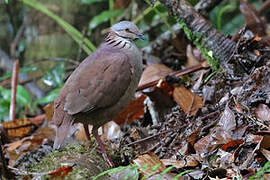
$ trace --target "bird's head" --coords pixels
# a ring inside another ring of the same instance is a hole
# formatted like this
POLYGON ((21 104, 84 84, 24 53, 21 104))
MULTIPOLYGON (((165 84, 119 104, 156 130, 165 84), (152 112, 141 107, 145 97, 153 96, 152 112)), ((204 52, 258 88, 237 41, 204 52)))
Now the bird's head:
POLYGON ((134 40, 139 38, 140 39, 145 40, 145 36, 141 33, 138 27, 133 23, 129 21, 121 21, 121 22, 114 24, 110 29, 110 31, 114 32, 117 36, 119 36, 123 38, 134 40))

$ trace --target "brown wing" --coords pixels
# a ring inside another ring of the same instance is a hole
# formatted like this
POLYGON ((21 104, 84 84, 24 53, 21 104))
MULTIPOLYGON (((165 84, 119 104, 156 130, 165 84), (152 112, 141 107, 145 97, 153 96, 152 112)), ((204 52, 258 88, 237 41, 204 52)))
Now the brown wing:
POLYGON ((123 53, 110 52, 106 53, 98 52, 88 57, 84 62, 83 61, 70 77, 66 83, 64 88, 66 87, 68 91, 65 92, 66 96, 65 99, 64 110, 68 112, 68 114, 73 115, 82 112, 91 112, 96 110, 100 108, 108 107, 114 104, 123 96, 130 84, 131 80, 131 66, 128 60, 128 57, 123 53))

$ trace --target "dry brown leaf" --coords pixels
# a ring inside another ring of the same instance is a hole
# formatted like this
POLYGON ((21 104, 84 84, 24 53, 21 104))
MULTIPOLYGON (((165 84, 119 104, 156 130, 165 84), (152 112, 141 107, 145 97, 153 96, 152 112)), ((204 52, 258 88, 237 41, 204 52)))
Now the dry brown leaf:
POLYGON ((66 165, 67 166, 63 166, 59 168, 55 171, 49 174, 53 178, 61 177, 61 179, 65 179, 63 178, 70 172, 72 172, 73 168, 74 167, 70 166, 66 165))
POLYGON ((129 123, 135 120, 136 120, 144 115, 144 101, 146 97, 145 95, 141 95, 141 96, 137 98, 132 100, 125 108, 125 109, 120 112, 114 119, 115 122, 120 125, 123 124, 129 123))
POLYGON ((173 92, 173 97, 174 99, 177 103, 183 110, 186 114, 193 115, 195 115, 198 110, 202 107, 203 103, 203 101, 201 97, 195 94, 194 94, 183 86, 178 86, 180 87, 176 87, 173 92))
POLYGON ((186 157, 185 160, 181 160, 169 159, 161 159, 161 162, 166 166, 173 166, 177 168, 178 169, 180 169, 184 167, 194 167, 198 165, 199 163, 200 158, 199 156, 197 157, 194 155, 190 155, 186 157))
POLYGON ((255 111, 255 113, 256 117, 264 121, 270 121, 270 109, 267 105, 263 104, 259 104, 255 111))
POLYGON ((198 137, 198 134, 200 129, 199 128, 197 129, 188 137, 187 141, 188 141, 193 147, 198 137))
POLYGON ((24 137, 29 134, 31 130, 34 126, 34 125, 30 119, 25 118, 21 119, 17 119, 12 121, 7 122, 3 122, 3 127, 6 131, 7 129, 8 137, 13 138, 17 137, 21 138, 24 137))
POLYGON ((199 165, 199 163, 197 159, 198 158, 192 155, 188 155, 190 156, 187 156, 185 160, 186 160, 186 166, 189 167, 195 167, 199 165))
POLYGON ((10 143, 5 145, 5 149, 9 152, 13 151, 17 149, 24 143, 34 138, 32 137, 34 136, 28 136, 30 137, 26 137, 17 141, 10 143))
POLYGON ((139 169, 142 171, 143 175, 144 177, 144 175, 148 176, 149 175, 153 175, 161 172, 165 170, 166 168, 164 164, 162 162, 153 152, 151 152, 144 154, 139 156, 139 157, 132 161, 139 167, 139 169), (158 166, 156 165, 160 165, 158 167, 153 170, 152 167, 158 166), (146 165, 147 163, 147 167, 146 165))
POLYGON ((217 126, 213 128, 212 128, 207 136, 205 136, 197 141, 194 145, 194 149, 195 149, 197 153, 202 153, 211 152, 221 145, 225 144, 232 140, 231 133, 223 129, 222 127, 217 126))
POLYGON ((143 73, 138 86, 139 87, 154 81, 159 80, 163 78, 167 75, 172 72, 172 70, 166 66, 162 64, 153 64, 148 66, 147 66, 143 73))
POLYGON ((263 136, 263 137, 260 143, 260 149, 265 148, 263 149, 267 149, 270 148, 270 135, 267 135, 263 136))
POLYGON ((233 129, 234 131, 236 127, 236 123, 235 116, 232 110, 230 109, 228 104, 227 104, 224 111, 223 112, 218 123, 218 125, 228 132, 232 132, 233 129))
POLYGON ((261 151, 261 152, 269 162, 270 160, 270 151, 266 149, 263 148, 259 150, 261 151))
POLYGON ((45 118, 46 118, 46 115, 45 114, 41 114, 41 115, 36 116, 32 118, 29 118, 30 121, 34 124, 38 126, 42 124, 43 123, 45 118))
POLYGON ((167 159, 161 159, 161 162, 166 166, 173 166, 178 169, 180 169, 186 166, 186 161, 184 160, 167 159))
MULTIPOLYGON (((82 141, 86 141, 87 139, 86 135, 83 125, 84 124, 78 123, 77 130, 75 135, 77 140, 82 141)), ((92 130, 92 125, 89 125, 89 132, 93 131, 92 130)))
POLYGON ((232 148, 237 147, 245 142, 242 140, 232 140, 222 146, 221 147, 222 150, 227 151, 228 148, 232 148))
POLYGON ((23 141, 21 140, 19 140, 12 143, 4 145, 6 146, 6 150, 10 152, 10 151, 14 151, 15 150, 22 145, 23 141))
POLYGON ((199 64, 200 63, 198 59, 197 58, 193 53, 193 47, 189 44, 187 47, 186 52, 187 58, 187 62, 186 66, 189 67, 191 67, 199 64))
POLYGON ((52 102, 48 104, 43 108, 44 110, 48 121, 51 121, 53 116, 54 110, 54 103, 52 102))

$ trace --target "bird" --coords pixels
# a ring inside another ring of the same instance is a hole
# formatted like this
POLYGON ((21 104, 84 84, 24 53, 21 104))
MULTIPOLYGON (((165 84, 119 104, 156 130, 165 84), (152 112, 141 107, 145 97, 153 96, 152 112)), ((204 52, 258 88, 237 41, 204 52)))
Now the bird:
POLYGON ((54 110, 52 122, 56 127, 56 136, 54 142, 53 149, 58 149, 65 146, 70 130, 74 123, 82 123, 88 140, 90 140, 90 135, 88 126, 89 124, 93 126, 92 133, 96 140, 105 159, 110 166, 114 168, 114 164, 111 158, 108 154, 98 134, 98 128, 114 118, 133 98, 136 90, 143 70, 142 59, 142 54, 136 46, 134 40, 140 39, 145 40, 145 36, 141 32, 135 24, 129 21, 122 21, 115 24, 110 28, 108 33, 103 42, 96 51, 91 54, 80 63, 78 67, 74 70, 65 83, 54 102, 54 110))

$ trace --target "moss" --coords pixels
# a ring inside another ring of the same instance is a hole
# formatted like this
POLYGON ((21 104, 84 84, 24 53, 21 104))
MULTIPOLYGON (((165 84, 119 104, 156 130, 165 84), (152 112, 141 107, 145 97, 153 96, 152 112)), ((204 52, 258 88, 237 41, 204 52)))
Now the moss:
POLYGON ((199 33, 192 32, 183 21, 179 21, 179 22, 183 29, 188 39, 192 41, 196 47, 196 48, 200 50, 203 55, 210 65, 212 69, 216 71, 219 70, 219 61, 213 57, 213 51, 206 48, 205 47, 204 43, 202 43, 202 35, 199 33))
MULTIPOLYGON (((65 175, 63 179, 89 179, 89 177, 93 177, 98 174, 108 169, 109 168, 107 164, 104 160, 102 156, 95 151, 89 148, 89 144, 84 146, 76 144, 77 145, 67 145, 67 147, 60 151, 54 151, 47 155, 49 156, 43 158, 39 163, 34 164, 26 170, 33 173, 46 174, 46 175, 41 175, 42 179, 50 178, 50 175, 48 175, 51 172, 55 172, 59 168, 66 165, 72 166, 72 171, 65 175)), ((59 173, 59 179, 61 178, 59 173)))

